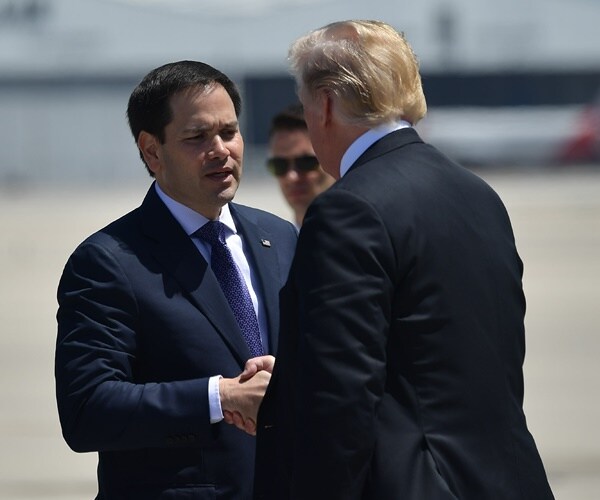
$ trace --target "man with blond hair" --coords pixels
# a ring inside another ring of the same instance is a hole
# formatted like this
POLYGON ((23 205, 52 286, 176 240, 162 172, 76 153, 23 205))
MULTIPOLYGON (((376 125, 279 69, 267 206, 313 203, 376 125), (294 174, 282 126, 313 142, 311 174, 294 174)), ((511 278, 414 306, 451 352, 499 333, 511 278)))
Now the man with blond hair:
MULTIPOLYGON (((298 39, 290 48, 290 59, 314 150, 324 170, 339 180, 315 200, 306 213, 290 275, 281 297, 281 326, 286 335, 281 339, 272 377, 259 412, 255 499, 487 500, 544 500, 553 498, 542 463, 523 413, 524 301, 522 286, 522 263, 517 252, 509 217, 499 197, 484 181, 423 142, 413 127, 427 113, 417 59, 403 35, 385 23, 374 21, 349 21, 330 24, 298 39)), ((246 426, 254 416, 245 414, 246 426)))

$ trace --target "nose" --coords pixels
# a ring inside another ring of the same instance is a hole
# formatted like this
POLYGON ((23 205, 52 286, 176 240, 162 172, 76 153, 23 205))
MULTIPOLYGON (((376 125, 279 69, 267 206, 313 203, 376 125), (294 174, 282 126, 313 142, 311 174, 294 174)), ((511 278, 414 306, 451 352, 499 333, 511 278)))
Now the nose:
POLYGON ((220 135, 215 135, 211 144, 211 148, 209 152, 212 157, 219 158, 224 158, 229 156, 230 152, 220 135))
POLYGON ((286 173, 285 172, 284 178, 289 181, 297 181, 300 177, 300 175, 298 171, 294 168, 289 168, 286 173))

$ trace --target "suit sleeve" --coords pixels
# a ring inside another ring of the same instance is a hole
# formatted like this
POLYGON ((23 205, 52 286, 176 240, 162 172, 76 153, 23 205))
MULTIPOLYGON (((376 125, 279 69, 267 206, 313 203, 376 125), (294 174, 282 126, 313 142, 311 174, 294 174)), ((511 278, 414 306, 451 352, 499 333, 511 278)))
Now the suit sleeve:
POLYGON ((84 243, 73 254, 65 267, 58 289, 58 331, 55 360, 56 394, 60 419, 64 437, 73 450, 83 452, 198 444, 211 439, 207 397, 208 379, 183 380, 158 383, 135 383, 138 316, 138 306, 125 272, 111 252, 99 245, 84 243))
POLYGON ((319 486, 319 498, 347 500, 360 497, 374 447, 374 429, 378 404, 384 391, 386 354, 393 291, 394 257, 389 235, 377 212, 364 200, 349 192, 337 189, 319 198, 310 209, 300 233, 293 277, 299 304, 297 351, 294 379, 298 382, 290 395, 297 418, 294 435, 292 498, 310 498, 310 490, 316 484, 326 485, 323 492, 319 486))

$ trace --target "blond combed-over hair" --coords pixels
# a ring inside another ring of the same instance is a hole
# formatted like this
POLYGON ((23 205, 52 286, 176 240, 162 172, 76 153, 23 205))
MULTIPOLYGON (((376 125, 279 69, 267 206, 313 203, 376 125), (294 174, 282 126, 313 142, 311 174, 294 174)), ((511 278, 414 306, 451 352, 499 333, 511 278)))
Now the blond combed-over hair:
POLYGON ((349 124, 371 128, 386 123, 403 119, 414 125, 426 115, 427 107, 422 87, 417 57, 403 34, 384 22, 371 20, 349 20, 329 24, 297 39, 290 47, 289 58, 292 73, 300 90, 312 95, 321 90, 326 90, 338 98, 340 118, 349 124))

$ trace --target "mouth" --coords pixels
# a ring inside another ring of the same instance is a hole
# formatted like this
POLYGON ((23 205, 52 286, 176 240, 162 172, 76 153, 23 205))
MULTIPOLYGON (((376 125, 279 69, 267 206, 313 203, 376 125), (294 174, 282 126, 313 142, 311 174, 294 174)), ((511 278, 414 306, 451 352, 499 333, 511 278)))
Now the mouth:
POLYGON ((287 194, 291 196, 305 196, 308 194, 308 190, 306 187, 302 186, 293 186, 286 190, 287 194))
POLYGON ((230 179, 233 175, 233 169, 229 168, 221 168, 208 173, 205 175, 210 179, 221 182, 230 179))

